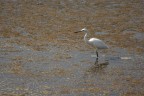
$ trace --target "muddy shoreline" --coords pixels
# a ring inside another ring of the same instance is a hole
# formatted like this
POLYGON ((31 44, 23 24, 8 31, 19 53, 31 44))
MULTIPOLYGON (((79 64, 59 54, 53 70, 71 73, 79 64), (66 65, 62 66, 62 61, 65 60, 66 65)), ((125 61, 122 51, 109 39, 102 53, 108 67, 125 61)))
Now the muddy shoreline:
POLYGON ((55 0, 0 0, 0 95, 3 96, 143 96, 144 94, 144 56, 144 4, 142 0, 87 0, 66 0, 57 1, 55 0), (95 59, 95 49, 87 45, 83 40, 84 33, 74 34, 74 32, 83 28, 86 27, 90 32, 89 37, 96 37, 103 40, 110 48, 107 50, 100 51, 100 57, 97 65, 94 65, 95 59))

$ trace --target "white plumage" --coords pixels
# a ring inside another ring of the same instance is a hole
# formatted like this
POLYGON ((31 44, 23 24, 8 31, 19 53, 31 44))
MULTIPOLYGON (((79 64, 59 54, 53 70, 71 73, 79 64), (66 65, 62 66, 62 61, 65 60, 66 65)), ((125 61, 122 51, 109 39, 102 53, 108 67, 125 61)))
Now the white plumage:
POLYGON ((97 49, 108 49, 108 46, 101 40, 96 38, 92 38, 88 40, 89 44, 96 48, 97 49))
POLYGON ((108 49, 108 46, 101 40, 97 38, 90 38, 88 41, 87 36, 88 32, 89 33, 87 29, 85 28, 81 29, 80 31, 78 31, 74 33, 83 32, 85 33, 84 37, 84 41, 88 44, 94 47, 95 49, 96 47, 96 53, 98 59, 98 54, 97 50, 100 49, 108 49))

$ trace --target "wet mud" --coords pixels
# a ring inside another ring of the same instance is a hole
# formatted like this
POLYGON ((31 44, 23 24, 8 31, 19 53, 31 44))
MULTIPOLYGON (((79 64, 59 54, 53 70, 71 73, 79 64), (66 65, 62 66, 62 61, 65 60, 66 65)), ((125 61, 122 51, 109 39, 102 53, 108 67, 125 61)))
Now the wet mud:
POLYGON ((144 94, 144 26, 144 0, 71 0, 8 0, 0 0, 0 96, 143 96, 144 94), (86 44, 83 40, 84 33, 74 34, 74 32, 83 28, 86 27, 90 32, 89 37, 96 37, 103 40, 110 48, 106 50, 99 50, 99 58, 96 62, 95 53, 95 49, 86 44))

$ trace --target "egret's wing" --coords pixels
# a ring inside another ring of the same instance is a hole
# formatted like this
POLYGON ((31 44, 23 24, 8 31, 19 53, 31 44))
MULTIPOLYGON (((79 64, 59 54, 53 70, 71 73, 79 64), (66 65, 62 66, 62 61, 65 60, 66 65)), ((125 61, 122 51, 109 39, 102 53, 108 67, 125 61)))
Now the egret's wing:
POLYGON ((92 38, 89 40, 89 44, 93 46, 94 47, 98 48, 99 49, 107 49, 109 47, 101 40, 96 38, 92 38))

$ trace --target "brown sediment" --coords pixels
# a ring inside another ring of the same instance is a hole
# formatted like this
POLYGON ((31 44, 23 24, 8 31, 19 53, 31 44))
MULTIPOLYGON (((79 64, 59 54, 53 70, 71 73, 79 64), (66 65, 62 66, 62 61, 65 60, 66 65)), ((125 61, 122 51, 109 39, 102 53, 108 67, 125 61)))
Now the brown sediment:
MULTIPOLYGON (((82 95, 79 93, 90 93, 108 95, 114 94, 118 95, 127 96, 142 96, 144 91, 142 90, 142 86, 144 82, 143 78, 139 78, 143 75, 142 67, 143 68, 144 38, 141 36, 135 39, 135 35, 139 33, 143 35, 144 33, 144 20, 143 1, 139 0, 112 0, 108 2, 107 0, 90 0, 86 1, 70 0, 66 1, 62 0, 60 1, 52 0, 48 1, 44 0, 26 0, 0 0, 0 65, 2 69, 0 73, 5 76, 8 74, 18 76, 17 78, 21 77, 26 78, 33 78, 40 84, 36 85, 39 89, 28 90, 26 94, 33 94, 29 92, 37 93, 44 95, 48 95, 75 94, 82 95), (84 34, 82 33, 76 34, 73 32, 78 31, 86 26, 90 33, 89 37, 95 37, 101 39, 111 48, 107 51, 103 51, 105 55, 109 54, 111 56, 119 54, 122 58, 124 55, 132 57, 129 61, 119 60, 112 62, 106 66, 101 68, 93 67, 91 68, 90 66, 93 62, 94 59, 90 57, 94 49, 84 43, 83 38, 84 34), (51 86, 47 89, 41 89, 40 87, 42 81, 45 86, 51 86), (58 85, 51 85, 52 80, 56 81, 58 85), (86 78, 81 77, 86 70, 86 78), (106 32, 106 34, 97 34, 97 32, 106 32), (113 50, 116 48, 123 50, 121 51, 117 50, 113 50), (130 55, 122 51, 125 50, 126 52, 131 53, 130 55), (85 68, 87 68, 90 67, 88 72, 85 68), (100 81, 100 85, 96 83, 100 81), (62 81, 59 80, 64 80, 64 84, 62 81), (127 89, 123 88, 127 87, 127 89), (35 90, 39 90, 38 92, 35 90)), ((19 96, 19 94, 14 94, 10 92, 6 94, 0 90, 0 95, 9 96, 19 96)), ((23 85, 30 81, 25 81, 23 85)), ((20 94, 20 96, 25 96, 25 94, 20 94)), ((4 90, 4 92, 8 92, 8 90, 4 90)), ((21 87, 21 85, 16 85, 16 87, 19 86, 21 87)), ((1 89, 6 87, 0 87, 1 89)), ((15 89, 14 91, 19 91, 15 89)))

